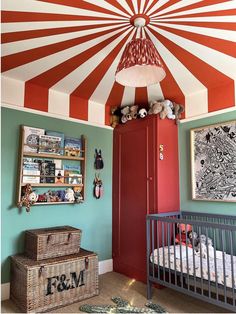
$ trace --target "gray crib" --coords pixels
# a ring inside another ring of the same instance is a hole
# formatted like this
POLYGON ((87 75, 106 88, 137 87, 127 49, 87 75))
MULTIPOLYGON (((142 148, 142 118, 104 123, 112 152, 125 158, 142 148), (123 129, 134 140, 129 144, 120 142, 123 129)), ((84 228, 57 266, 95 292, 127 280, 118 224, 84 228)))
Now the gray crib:
POLYGON ((147 243, 147 298, 151 300, 151 288, 153 283, 160 284, 186 294, 222 307, 235 312, 236 308, 236 216, 207 214, 188 212, 174 212, 170 213, 147 215, 146 221, 147 243), (179 244, 175 243, 178 223, 184 226, 191 225, 192 232, 194 232, 198 235, 204 235, 206 240, 206 244, 210 243, 211 238, 213 245, 208 245, 198 244, 197 248, 194 238, 186 245, 188 234, 182 235, 179 244))

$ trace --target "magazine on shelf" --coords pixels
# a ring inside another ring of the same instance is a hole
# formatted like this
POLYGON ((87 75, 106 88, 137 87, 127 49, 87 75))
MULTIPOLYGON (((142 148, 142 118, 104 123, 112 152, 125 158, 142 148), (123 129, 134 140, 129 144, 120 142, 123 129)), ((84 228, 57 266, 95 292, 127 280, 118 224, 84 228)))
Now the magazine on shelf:
POLYGON ((41 169, 40 174, 44 177, 40 177, 40 183, 55 183, 55 163, 54 163, 50 161, 45 161, 47 160, 43 161, 41 165, 41 169))
POLYGON ((64 170, 58 169, 56 169, 55 172, 55 183, 61 184, 59 183, 64 183, 64 170))
POLYGON ((39 163, 37 162, 32 162, 23 160, 23 170, 34 171, 40 170, 39 163))
POLYGON ((39 138, 39 153, 51 154, 55 154, 60 155, 61 147, 61 139, 62 138, 53 136, 45 135, 40 135, 39 138))
POLYGON ((22 183, 27 183, 36 184, 40 183, 40 170, 31 170, 23 169, 23 174, 22 183))
POLYGON ((26 126, 23 127, 24 131, 24 147, 23 151, 26 152, 38 152, 38 148, 37 146, 35 147, 34 145, 39 145, 39 136, 45 134, 45 130, 40 128, 37 128, 26 126), (29 146, 32 145, 34 146, 29 146))
POLYGON ((79 173, 74 172, 67 170, 65 171, 64 172, 65 178, 64 178, 66 183, 71 184, 82 184, 82 175, 79 173))
POLYGON ((65 153, 66 156, 78 157, 81 156, 82 143, 80 138, 65 137, 64 143, 65 153))
POLYGON ((46 135, 53 136, 53 137, 57 137, 61 138, 61 143, 60 147, 62 148, 59 153, 62 155, 64 155, 64 133, 55 131, 46 130, 46 135))

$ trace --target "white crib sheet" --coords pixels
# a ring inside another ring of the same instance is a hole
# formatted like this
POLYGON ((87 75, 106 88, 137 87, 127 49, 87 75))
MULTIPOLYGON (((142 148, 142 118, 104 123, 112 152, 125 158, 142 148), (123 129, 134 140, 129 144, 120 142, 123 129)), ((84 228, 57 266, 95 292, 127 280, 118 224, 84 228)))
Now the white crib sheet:
MULTIPOLYGON (((165 267, 170 269, 175 270, 175 261, 176 259, 176 271, 181 272, 181 262, 180 258, 176 258, 180 255, 180 246, 175 246, 176 250, 176 257, 175 259, 174 253, 174 246, 169 247, 169 255, 168 252, 168 248, 167 245, 164 249, 164 259, 163 256, 163 248, 155 249, 150 257, 151 262, 153 262, 153 254, 154 256, 154 262, 156 265, 163 266, 165 263, 165 267), (158 257, 158 251, 159 253, 159 260, 158 257), (170 259, 170 265, 168 264, 170 259)), ((187 274, 187 265, 189 270, 189 275, 194 275, 193 258, 193 249, 188 247, 188 259, 186 253, 186 247, 182 245, 182 272, 187 274)), ((225 264, 225 268, 226 286, 232 288, 232 276, 231 255, 227 254, 224 254, 225 264)), ((217 256, 222 258, 216 258, 217 282, 224 285, 223 257, 221 251, 217 251, 217 256)), ((216 281, 215 266, 214 258, 209 257, 209 279, 214 282, 216 281)), ((195 276, 201 278, 201 265, 200 258, 194 250, 195 266, 195 276)), ((208 267, 206 258, 202 258, 202 273, 203 279, 208 280, 208 267)), ((236 290, 236 256, 233 256, 234 287, 236 290)))

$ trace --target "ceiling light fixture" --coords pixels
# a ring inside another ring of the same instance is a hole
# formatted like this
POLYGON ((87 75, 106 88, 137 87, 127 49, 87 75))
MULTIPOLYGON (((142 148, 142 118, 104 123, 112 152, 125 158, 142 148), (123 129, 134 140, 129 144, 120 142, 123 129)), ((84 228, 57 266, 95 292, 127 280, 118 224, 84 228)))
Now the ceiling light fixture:
MULTIPOLYGON (((160 57, 152 41, 146 38, 137 38, 127 43, 117 68, 115 76, 116 81, 122 85, 126 86, 135 87, 146 87, 157 83, 161 81, 166 75, 165 71, 161 62, 160 57)), ((137 17, 133 22, 135 27, 138 27, 140 32, 142 27, 144 27, 146 23, 146 19, 142 17, 137 17)))

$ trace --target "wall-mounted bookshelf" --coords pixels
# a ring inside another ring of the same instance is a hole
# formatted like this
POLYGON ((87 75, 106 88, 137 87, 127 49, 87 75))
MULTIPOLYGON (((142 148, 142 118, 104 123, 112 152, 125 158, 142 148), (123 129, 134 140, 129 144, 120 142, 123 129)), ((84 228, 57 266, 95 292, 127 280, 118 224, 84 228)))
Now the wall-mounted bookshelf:
MULTIPOLYGON (((80 148, 57 146, 52 142, 49 141, 49 145, 41 145, 41 142, 36 143, 32 136, 32 141, 26 141, 28 128, 34 129, 33 127, 21 126, 20 131, 19 163, 19 172, 17 186, 17 203, 20 202, 23 194, 23 190, 26 184, 30 184, 34 190, 37 190, 37 194, 44 193, 46 188, 52 189, 54 192, 58 190, 63 190, 67 188, 76 188, 79 190, 82 197, 81 201, 84 201, 85 197, 86 163, 86 156, 87 142, 84 136, 76 138, 71 138, 73 141, 77 139, 80 144, 80 148), (66 170, 62 168, 68 167, 72 170, 74 166, 80 169, 80 173, 66 170), (38 169, 34 171, 27 170, 27 167, 30 167, 35 164, 38 164, 38 169), (56 161, 53 160, 60 160, 62 169, 58 169, 55 168, 56 161), (46 173, 44 168, 48 165, 54 170, 54 173, 46 170, 46 173), (69 165, 66 164, 68 160, 69 165), (62 174, 58 175, 60 171, 62 174)), ((64 201, 41 201, 37 202, 32 205, 74 204, 76 202, 64 201)), ((44 135, 44 139, 50 139, 50 136, 44 135)))

